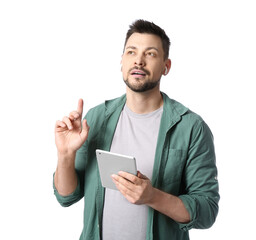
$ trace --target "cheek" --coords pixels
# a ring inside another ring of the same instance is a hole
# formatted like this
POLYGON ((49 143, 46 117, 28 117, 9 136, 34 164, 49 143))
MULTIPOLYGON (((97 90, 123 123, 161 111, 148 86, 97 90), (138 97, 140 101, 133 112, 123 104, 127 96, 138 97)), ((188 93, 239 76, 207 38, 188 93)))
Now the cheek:
POLYGON ((127 62, 123 60, 121 63, 121 70, 123 73, 123 75, 126 71, 127 73, 127 62))
POLYGON ((157 78, 161 76, 162 75, 162 71, 159 67, 155 67, 153 73, 154 77, 158 77, 157 78))
POLYGON ((124 75, 127 71, 127 69, 123 64, 121 70, 123 73, 124 75))
POLYGON ((121 70, 123 78, 125 78, 126 79, 128 75, 128 71, 127 67, 123 66, 122 66, 121 70))
POLYGON ((122 63, 122 68, 121 69, 123 73, 123 75, 127 75, 128 71, 129 71, 130 67, 129 61, 125 60, 123 60, 122 63))

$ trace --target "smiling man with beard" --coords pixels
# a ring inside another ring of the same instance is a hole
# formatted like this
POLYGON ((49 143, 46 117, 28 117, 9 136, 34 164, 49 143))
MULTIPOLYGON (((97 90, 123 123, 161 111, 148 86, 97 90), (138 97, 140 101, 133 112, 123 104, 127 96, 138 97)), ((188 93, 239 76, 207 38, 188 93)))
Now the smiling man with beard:
POLYGON ((55 137, 58 154, 58 163, 54 178, 54 188, 56 197, 62 206, 69 206, 84 197, 84 226, 80 239, 100 239, 107 240, 134 239, 138 240, 151 239, 189 239, 188 230, 192 228, 209 228, 215 221, 218 211, 219 196, 213 139, 210 129, 201 117, 160 91, 160 80, 163 75, 167 75, 171 67, 169 52, 170 41, 164 30, 153 23, 139 19, 131 25, 127 33, 121 62, 123 79, 126 84, 126 94, 116 99, 108 101, 90 110, 86 115, 81 125, 83 102, 80 98, 77 110, 72 112, 61 121, 56 121, 55 137), (137 162, 138 172, 136 176, 125 172, 120 172, 111 176, 118 190, 104 189, 101 185, 95 153, 96 148, 121 154, 134 156, 137 162))

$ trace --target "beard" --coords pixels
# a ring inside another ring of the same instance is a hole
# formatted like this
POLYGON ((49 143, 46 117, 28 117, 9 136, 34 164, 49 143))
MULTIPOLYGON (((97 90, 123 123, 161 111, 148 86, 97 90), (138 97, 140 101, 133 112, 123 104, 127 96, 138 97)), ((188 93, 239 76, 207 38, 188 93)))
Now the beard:
POLYGON ((159 85, 160 81, 160 79, 156 81, 151 81, 140 83, 139 81, 141 80, 137 79, 137 83, 133 84, 130 83, 128 79, 123 79, 125 83, 132 91, 140 93, 148 91, 153 89, 157 86, 159 85))

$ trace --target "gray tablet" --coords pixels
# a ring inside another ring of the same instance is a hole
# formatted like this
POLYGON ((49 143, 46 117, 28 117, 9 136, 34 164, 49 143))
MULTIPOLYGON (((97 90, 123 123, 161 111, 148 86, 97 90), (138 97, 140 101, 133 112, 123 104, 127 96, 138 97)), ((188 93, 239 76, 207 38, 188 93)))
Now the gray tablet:
POLYGON ((96 152, 97 160, 100 174, 101 182, 103 187, 110 188, 116 190, 118 190, 117 189, 111 177, 112 174, 118 174, 119 171, 122 171, 137 175, 137 172, 136 161, 134 157, 118 154, 101 150, 97 149, 96 152))

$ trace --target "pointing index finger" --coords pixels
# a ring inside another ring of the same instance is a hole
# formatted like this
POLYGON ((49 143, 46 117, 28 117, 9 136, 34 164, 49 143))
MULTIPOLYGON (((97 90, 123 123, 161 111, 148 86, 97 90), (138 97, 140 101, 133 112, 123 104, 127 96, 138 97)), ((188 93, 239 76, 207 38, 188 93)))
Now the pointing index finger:
POLYGON ((82 118, 83 108, 83 99, 79 99, 78 104, 77 111, 82 118))

